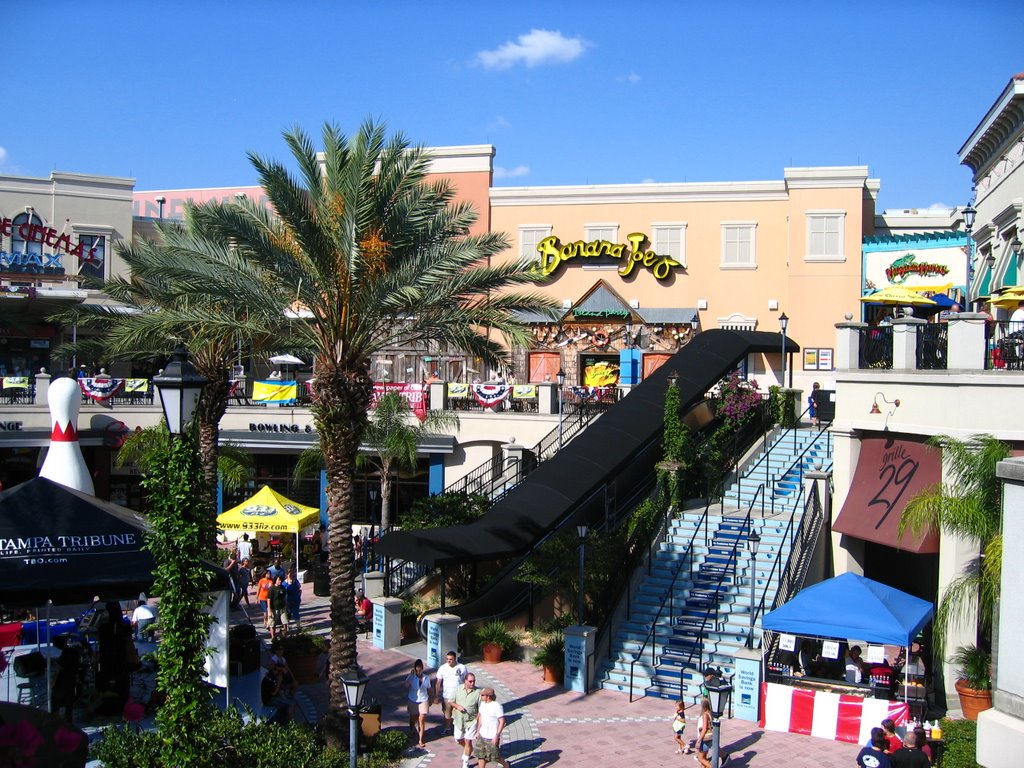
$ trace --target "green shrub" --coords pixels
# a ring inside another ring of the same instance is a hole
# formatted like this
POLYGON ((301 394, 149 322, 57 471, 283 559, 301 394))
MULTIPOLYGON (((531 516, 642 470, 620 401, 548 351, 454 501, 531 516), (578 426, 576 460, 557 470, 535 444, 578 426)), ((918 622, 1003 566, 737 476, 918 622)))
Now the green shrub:
POLYGON ((977 768, 976 753, 976 743, 977 725, 975 721, 943 719, 941 722, 942 734, 945 745, 945 750, 942 764, 944 768, 977 768))
POLYGON ((406 732, 400 729, 384 730, 379 733, 373 745, 372 754, 386 761, 391 762, 399 760, 402 756, 408 744, 408 737, 406 732))
MULTIPOLYGON (((244 724, 238 712, 218 713, 209 720, 202 734, 197 734, 194 742, 203 745, 205 760, 188 768, 317 768, 348 768, 348 753, 326 747, 312 727, 297 724, 271 725, 254 720, 244 724)), ((160 738, 157 732, 139 732, 129 726, 106 729, 101 740, 91 746, 90 758, 101 760, 106 768, 164 768, 159 758, 160 738)), ((381 732, 368 755, 361 755, 359 764, 368 768, 388 768, 398 761, 406 744, 406 735, 398 730, 381 732)))

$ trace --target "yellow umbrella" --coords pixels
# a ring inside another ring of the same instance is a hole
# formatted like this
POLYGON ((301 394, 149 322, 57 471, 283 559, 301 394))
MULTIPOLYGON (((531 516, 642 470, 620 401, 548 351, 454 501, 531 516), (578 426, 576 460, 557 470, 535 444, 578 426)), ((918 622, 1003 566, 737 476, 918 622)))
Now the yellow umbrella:
POLYGON ((990 305, 1004 308, 1015 308, 1019 302, 1024 302, 1024 286, 1015 286, 997 295, 993 295, 990 299, 990 305))
MULTIPOLYGON (((233 530, 287 532, 296 534, 319 519, 320 513, 318 508, 297 504, 264 484, 258 492, 245 502, 217 516, 217 523, 222 529, 233 530)), ((296 546, 296 570, 298 570, 298 546, 296 546)))
POLYGON ((870 303, 907 306, 935 305, 934 301, 923 296, 917 291, 899 286, 890 285, 885 288, 860 298, 863 303, 870 303))

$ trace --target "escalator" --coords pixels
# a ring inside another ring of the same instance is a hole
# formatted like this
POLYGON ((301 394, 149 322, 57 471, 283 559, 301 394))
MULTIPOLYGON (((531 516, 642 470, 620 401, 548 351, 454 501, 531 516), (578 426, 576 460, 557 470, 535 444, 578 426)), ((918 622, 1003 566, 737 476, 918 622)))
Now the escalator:
POLYGON ((503 560, 510 561, 478 596, 460 606, 445 606, 467 621, 510 614, 525 606, 530 596, 530 587, 511 578, 528 552, 567 525, 584 524, 598 528, 619 520, 650 492, 654 484, 655 466, 661 457, 661 441, 664 419, 664 398, 670 376, 677 376, 681 415, 701 400, 709 389, 753 353, 775 353, 781 346, 781 336, 773 332, 716 330, 702 332, 563 449, 542 464, 476 522, 450 528, 392 532, 379 542, 377 550, 386 557, 409 560, 444 570, 460 563, 503 560))

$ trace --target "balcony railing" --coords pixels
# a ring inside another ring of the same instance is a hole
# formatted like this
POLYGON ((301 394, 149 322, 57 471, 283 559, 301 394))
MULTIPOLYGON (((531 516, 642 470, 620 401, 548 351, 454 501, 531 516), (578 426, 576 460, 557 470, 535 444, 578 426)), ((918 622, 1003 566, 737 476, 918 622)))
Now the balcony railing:
POLYGON ((948 352, 947 346, 948 334, 948 325, 944 323, 929 323, 918 328, 916 344, 916 367, 920 370, 947 370, 948 352))
POLYGON ((891 326, 880 326, 876 327, 859 329, 860 343, 860 350, 859 369, 892 369, 893 333, 891 326))

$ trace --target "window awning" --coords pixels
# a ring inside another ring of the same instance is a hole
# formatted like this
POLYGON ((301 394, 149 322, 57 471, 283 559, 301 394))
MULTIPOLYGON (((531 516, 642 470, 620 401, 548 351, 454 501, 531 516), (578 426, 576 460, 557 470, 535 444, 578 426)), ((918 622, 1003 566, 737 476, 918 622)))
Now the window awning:
POLYGON ((905 505, 918 493, 941 482, 941 452, 923 443, 892 437, 862 439, 860 455, 849 493, 832 530, 913 553, 932 554, 939 552, 939 535, 931 531, 918 536, 908 529, 900 539, 899 524, 905 505))

